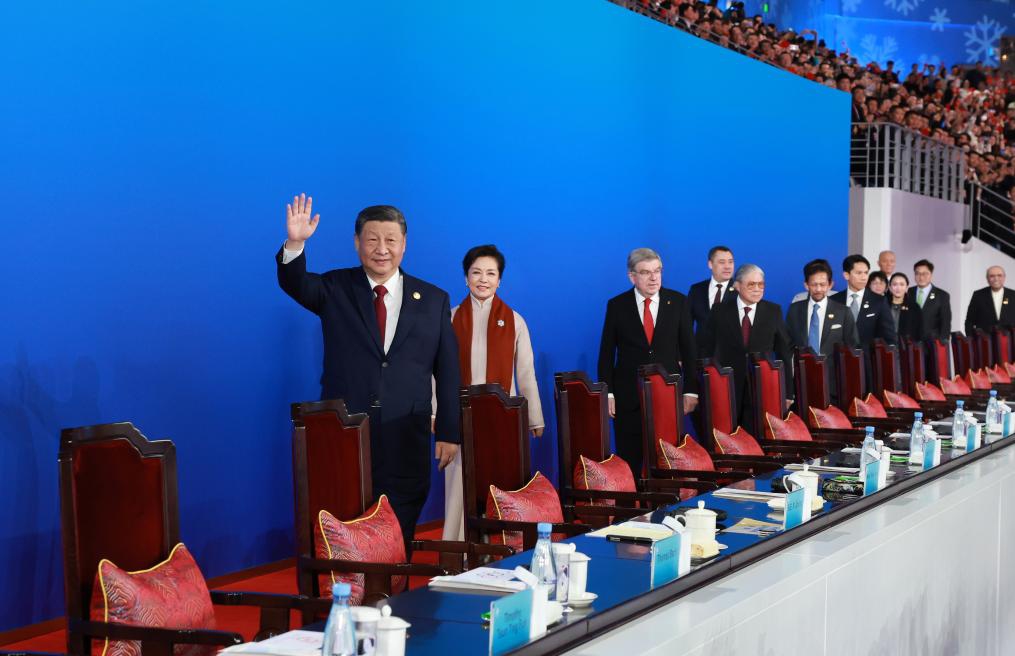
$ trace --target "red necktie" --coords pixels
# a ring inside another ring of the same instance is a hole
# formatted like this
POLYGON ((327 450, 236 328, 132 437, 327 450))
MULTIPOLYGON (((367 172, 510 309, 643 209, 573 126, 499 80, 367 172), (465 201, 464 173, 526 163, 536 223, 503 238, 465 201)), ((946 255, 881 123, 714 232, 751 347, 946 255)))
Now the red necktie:
POLYGON ((386 318, 386 308, 384 302, 384 297, 387 293, 386 288, 382 285, 378 285, 373 290, 376 295, 374 301, 374 308, 377 321, 379 328, 381 345, 383 350, 385 340, 386 318))
POLYGON ((744 345, 747 346, 748 343, 752 325, 749 317, 750 307, 744 307, 744 314, 741 325, 742 336, 744 345))
POLYGON ((648 342, 651 346, 654 332, 654 324, 650 308, 651 299, 647 298, 644 301, 643 323, 646 336, 648 342))
POLYGON ((721 302, 722 288, 722 284, 716 284, 717 289, 713 301, 713 306, 721 302))

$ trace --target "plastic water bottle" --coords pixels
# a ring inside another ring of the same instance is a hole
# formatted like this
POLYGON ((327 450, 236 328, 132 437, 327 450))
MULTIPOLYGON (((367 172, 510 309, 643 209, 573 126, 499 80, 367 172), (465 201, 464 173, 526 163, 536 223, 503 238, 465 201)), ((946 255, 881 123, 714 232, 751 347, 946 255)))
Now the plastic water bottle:
POLYGON ((923 454, 925 439, 922 420, 923 416, 923 412, 914 412, 914 422, 910 432, 909 460, 909 464, 916 464, 918 465, 923 463, 923 454))
POLYGON ((880 458, 874 436, 874 426, 868 426, 865 428, 866 434, 861 448, 860 461, 860 471, 859 475, 862 481, 865 474, 866 468, 869 463, 879 460, 880 458))
POLYGON ((952 432, 952 439, 954 444, 964 443, 967 429, 964 408, 964 401, 959 399, 956 403, 956 410, 953 417, 952 432))
POLYGON ((352 590, 348 583, 334 583, 332 590, 333 603, 325 626, 322 647, 322 656, 355 656, 356 650, 355 631, 349 606, 349 598, 352 590))
POLYGON ((544 586, 549 590, 549 598, 554 600, 556 585, 556 564, 554 559, 550 537, 551 531, 551 523, 540 522, 537 526, 538 539, 534 549, 530 569, 531 573, 537 578, 539 585, 544 586))
POLYGON ((996 390, 991 390, 986 409, 986 432, 991 433, 1001 433, 1001 417, 1000 408, 998 403, 996 390))

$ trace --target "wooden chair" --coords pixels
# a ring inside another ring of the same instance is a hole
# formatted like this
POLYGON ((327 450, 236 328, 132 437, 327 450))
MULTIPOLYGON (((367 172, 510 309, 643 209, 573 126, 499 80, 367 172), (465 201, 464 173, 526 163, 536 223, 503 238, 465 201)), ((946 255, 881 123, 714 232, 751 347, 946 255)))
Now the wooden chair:
POLYGON ((866 364, 864 354, 861 349, 855 349, 839 343, 835 348, 834 355, 836 362, 835 368, 837 377, 838 403, 841 410, 848 411, 853 398, 865 398, 867 392, 866 381, 866 364))
POLYGON ((977 329, 969 338, 972 344, 974 354, 972 368, 977 369, 982 369, 990 367, 997 363, 994 352, 993 345, 993 337, 991 332, 987 332, 977 329))
POLYGON ((871 356, 873 372, 873 394, 882 399, 885 391, 897 392, 902 390, 901 375, 901 366, 899 360, 898 348, 894 345, 886 344, 882 339, 874 339, 871 356))
POLYGON ((418 540, 402 536, 411 552, 436 552, 443 566, 406 562, 390 563, 316 558, 314 535, 320 511, 325 510, 341 521, 350 521, 362 516, 376 501, 372 489, 369 420, 366 414, 349 414, 343 400, 324 400, 291 404, 291 417, 293 424, 292 447, 295 510, 295 532, 297 547, 297 583, 300 594, 309 597, 329 597, 319 587, 319 575, 329 572, 364 575, 364 603, 371 604, 392 595, 392 577, 424 576, 431 577, 461 571, 463 555, 474 566, 484 556, 513 554, 511 548, 495 545, 479 545, 466 542, 418 540))
POLYGON ((972 340, 967 337, 960 331, 954 331, 951 336, 951 346, 953 358, 955 375, 963 376, 964 377, 970 368, 975 368, 974 364, 976 356, 972 340))
POLYGON ((643 446, 643 460, 642 467, 649 480, 662 481, 669 479, 684 479, 678 486, 683 490, 695 488, 705 491, 751 477, 754 473, 770 471, 779 465, 771 460, 734 456, 710 456, 715 471, 700 469, 669 469, 658 466, 660 451, 659 441, 663 441, 678 449, 686 437, 683 428, 682 395, 682 380, 680 374, 669 374, 659 363, 639 366, 638 376, 641 399, 643 446))
MULTIPOLYGON (((161 628, 111 623, 90 618, 89 607, 100 560, 107 559, 126 571, 145 570, 165 560, 180 541, 178 507, 176 453, 171 440, 150 441, 129 422, 66 429, 62 431, 58 458, 59 468, 68 653, 84 656, 91 653, 92 640, 140 641, 141 652, 146 655, 171 656, 175 645, 231 646, 245 641, 238 633, 217 630, 161 628)), ((327 610, 328 605, 287 595, 212 590, 211 597, 213 604, 258 606, 261 610, 259 638, 288 630, 290 610, 327 610)))
POLYGON ((806 414, 808 408, 813 407, 825 408, 831 404, 831 397, 828 377, 828 368, 825 356, 817 354, 809 347, 801 348, 797 347, 794 351, 795 406, 798 414, 806 414))
MULTIPOLYGON (((524 397, 509 397, 498 384, 472 385, 461 392, 463 491, 465 507, 465 532, 469 542, 482 542, 484 537, 507 531, 521 533, 523 548, 531 550, 537 539, 536 522, 504 520, 484 516, 491 484, 503 490, 517 490, 527 485, 531 479, 529 433, 527 415, 527 403, 524 397)), ((552 524, 554 533, 572 536, 587 532, 591 526, 566 521, 552 524)), ((591 515, 623 515, 622 508, 583 507, 582 512, 591 515)), ((575 507, 562 505, 562 514, 566 519, 575 517, 575 507)))
POLYGON ((937 381, 943 378, 952 378, 952 372, 950 364, 949 349, 948 342, 937 339, 930 339, 925 342, 926 364, 926 380, 931 381, 937 381))
POLYGON ((921 342, 907 338, 903 338, 899 352, 901 369, 900 374, 901 379, 902 391, 914 399, 917 395, 916 388, 916 382, 923 382, 927 380, 926 373, 924 348, 921 342))
POLYGON ((992 345, 995 356, 995 364, 999 364, 1003 367, 1005 364, 1015 362, 1015 355, 1012 350, 1013 341, 1012 336, 1012 328, 1007 326, 995 326, 991 332, 992 345))
POLYGON ((716 453, 714 438, 714 429, 728 434, 732 433, 738 425, 735 406, 735 395, 732 369, 728 367, 720 367, 709 359, 700 360, 698 369, 700 378, 698 410, 702 419, 703 434, 700 439, 705 449, 712 453, 716 453))
POLYGON ((606 501, 621 502, 630 507, 637 508, 676 503, 680 500, 676 494, 663 492, 652 492, 648 490, 644 479, 634 478, 638 492, 627 493, 601 490, 578 490, 573 483, 573 475, 581 457, 600 463, 613 455, 609 448, 608 386, 603 382, 592 383, 583 371, 555 372, 555 400, 556 404, 559 466, 559 488, 561 496, 567 501, 593 503, 606 501))

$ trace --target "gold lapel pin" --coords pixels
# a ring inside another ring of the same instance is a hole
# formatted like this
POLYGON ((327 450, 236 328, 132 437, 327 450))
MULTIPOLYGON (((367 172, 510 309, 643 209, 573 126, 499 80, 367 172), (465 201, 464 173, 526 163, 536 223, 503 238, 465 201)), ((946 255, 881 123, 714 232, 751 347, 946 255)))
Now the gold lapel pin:
POLYGON ((1005 305, 1009 304, 1009 299, 1005 298, 1003 301, 1003 305, 1005 305))
POLYGON ((416 300, 420 300, 421 296, 420 292, 416 291, 415 290, 412 294, 413 299, 416 300))
POLYGON ((828 314, 827 317, 829 319, 834 319, 834 315, 832 314, 828 314))

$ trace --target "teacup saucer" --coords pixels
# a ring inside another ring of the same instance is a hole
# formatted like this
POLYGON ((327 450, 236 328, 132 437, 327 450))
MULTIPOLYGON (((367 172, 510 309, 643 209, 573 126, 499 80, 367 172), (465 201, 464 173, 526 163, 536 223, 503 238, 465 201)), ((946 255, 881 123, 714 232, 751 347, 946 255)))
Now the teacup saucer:
POLYGON ((584 608, 590 606, 599 596, 595 593, 590 592, 586 592, 569 595, 567 604, 576 608, 584 608))

